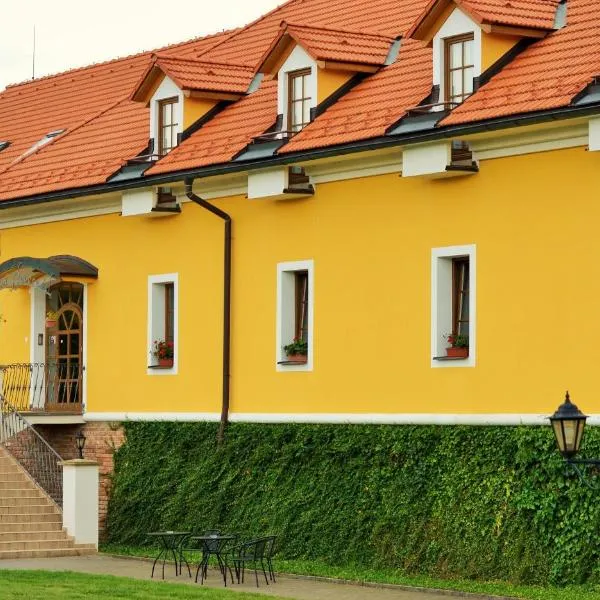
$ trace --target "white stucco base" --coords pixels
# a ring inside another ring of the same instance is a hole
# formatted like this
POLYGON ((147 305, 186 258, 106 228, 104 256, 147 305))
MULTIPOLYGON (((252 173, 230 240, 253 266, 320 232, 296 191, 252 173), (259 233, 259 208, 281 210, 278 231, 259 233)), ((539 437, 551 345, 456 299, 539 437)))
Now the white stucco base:
POLYGON ((63 526, 69 535, 73 537, 76 544, 94 544, 97 548, 99 535, 98 522, 99 488, 99 464, 93 461, 76 459, 63 462, 63 526))

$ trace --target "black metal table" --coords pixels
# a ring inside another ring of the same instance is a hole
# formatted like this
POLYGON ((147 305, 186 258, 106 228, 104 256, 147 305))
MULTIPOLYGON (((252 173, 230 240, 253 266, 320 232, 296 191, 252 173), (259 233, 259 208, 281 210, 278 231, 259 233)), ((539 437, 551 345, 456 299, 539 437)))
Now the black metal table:
POLYGON ((165 564, 170 555, 175 559, 176 576, 182 574, 183 562, 187 567, 191 579, 191 571, 188 563, 182 551, 183 542, 191 535, 191 532, 163 531, 161 532, 152 532, 147 534, 148 536, 158 538, 161 544, 161 549, 153 564, 151 577, 153 578, 156 564, 162 557, 162 578, 164 581, 165 575, 165 564))
POLYGON ((228 548, 229 543, 235 540, 237 536, 229 535, 206 535, 204 536, 192 536, 190 541, 198 542, 198 545, 202 552, 202 559, 197 569, 195 581, 198 582, 198 576, 201 572, 201 582, 202 584, 207 575, 208 564, 211 556, 215 557, 218 563, 221 573, 223 576, 225 586, 227 586, 227 572, 228 568, 233 583, 233 575, 230 567, 227 563, 225 555, 228 548))

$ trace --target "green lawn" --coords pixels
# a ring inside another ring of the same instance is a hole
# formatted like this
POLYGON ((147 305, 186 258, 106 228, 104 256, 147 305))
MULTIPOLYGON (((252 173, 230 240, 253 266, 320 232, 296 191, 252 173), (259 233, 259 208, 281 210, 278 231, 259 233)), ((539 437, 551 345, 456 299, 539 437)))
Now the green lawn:
POLYGON ((0 598, 14 600, 100 600, 105 599, 116 600, 120 599, 129 600, 273 600, 273 596, 268 596, 205 588, 193 587, 188 585, 143 581, 111 576, 104 576, 65 572, 0 570, 0 598))
MULTIPOLYGON (((319 576, 361 582, 385 583, 427 588, 452 590, 533 600, 600 600, 600 585, 558 587, 546 586, 542 587, 534 586, 514 585, 503 581, 483 582, 448 579, 436 579, 425 576, 408 576, 397 570, 373 570, 356 567, 332 567, 316 561, 302 561, 280 560, 275 557, 274 564, 276 572, 304 575, 319 576)), ((156 550, 152 548, 134 548, 108 545, 101 548, 105 552, 113 554, 150 557, 155 556, 156 550)))

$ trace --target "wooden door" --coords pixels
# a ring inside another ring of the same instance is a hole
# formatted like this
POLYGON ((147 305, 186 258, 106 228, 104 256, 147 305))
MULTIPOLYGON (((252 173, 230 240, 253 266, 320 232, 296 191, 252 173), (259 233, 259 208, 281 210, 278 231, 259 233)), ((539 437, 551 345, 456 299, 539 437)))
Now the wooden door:
POLYGON ((83 339, 83 320, 82 297, 78 289, 71 285, 60 290, 57 296, 59 307, 55 312, 57 317, 56 330, 48 332, 49 342, 47 368, 47 394, 46 411, 59 411, 80 412, 82 407, 82 382, 83 366, 82 361, 83 339))

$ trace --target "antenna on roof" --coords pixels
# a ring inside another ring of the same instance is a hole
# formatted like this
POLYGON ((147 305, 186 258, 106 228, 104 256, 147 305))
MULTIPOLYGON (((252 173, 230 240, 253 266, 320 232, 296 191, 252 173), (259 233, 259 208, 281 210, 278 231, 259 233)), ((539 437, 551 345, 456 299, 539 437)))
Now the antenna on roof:
POLYGON ((36 48, 36 28, 34 24, 33 29, 33 47, 32 68, 32 79, 35 79, 35 68, 36 48))

